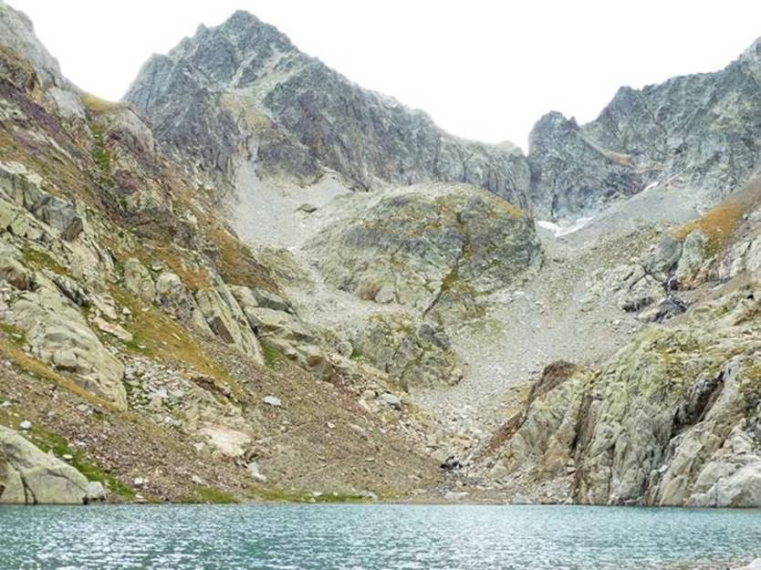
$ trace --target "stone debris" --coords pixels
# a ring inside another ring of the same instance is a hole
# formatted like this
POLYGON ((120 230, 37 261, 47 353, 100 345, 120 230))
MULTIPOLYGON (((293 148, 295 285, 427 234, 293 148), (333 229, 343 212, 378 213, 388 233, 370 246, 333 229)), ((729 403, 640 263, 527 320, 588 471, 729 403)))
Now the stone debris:
POLYGON ((280 398, 273 396, 265 396, 262 401, 269 406, 276 407, 282 407, 282 402, 280 398))

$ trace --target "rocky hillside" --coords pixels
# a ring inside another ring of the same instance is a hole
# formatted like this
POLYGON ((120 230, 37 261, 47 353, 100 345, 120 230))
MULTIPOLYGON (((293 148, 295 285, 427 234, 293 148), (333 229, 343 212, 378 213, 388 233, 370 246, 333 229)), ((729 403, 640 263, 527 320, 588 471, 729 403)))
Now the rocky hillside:
POLYGON ((437 462, 423 445, 426 421, 402 395, 394 395, 385 376, 331 352, 320 330, 304 323, 269 274, 213 207, 214 190, 198 186, 162 154, 146 121, 125 105, 105 102, 83 92, 62 78, 56 62, 35 39, 29 20, 2 3, 0 13, 0 365, 0 482, 0 502, 80 502, 100 499, 216 501, 252 498, 290 498, 294 500, 340 500, 405 495, 436 480, 437 462))

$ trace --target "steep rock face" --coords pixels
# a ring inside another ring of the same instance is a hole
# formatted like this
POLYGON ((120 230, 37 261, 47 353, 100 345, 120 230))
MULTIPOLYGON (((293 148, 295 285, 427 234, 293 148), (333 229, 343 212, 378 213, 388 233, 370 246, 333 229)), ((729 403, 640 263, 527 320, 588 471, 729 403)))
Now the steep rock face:
POLYGON ((542 117, 533 128, 530 137, 530 160, 531 174, 530 197, 535 215, 551 218, 563 217, 596 211, 613 199, 627 197, 642 190, 644 178, 633 167, 632 156, 612 152, 602 148, 585 135, 574 119, 568 119, 555 111, 542 117))
POLYGON ((531 196, 537 212, 554 218, 575 217, 594 211, 611 198, 625 197, 641 191, 655 183, 688 187, 703 204, 714 204, 747 181, 759 165, 759 143, 761 99, 761 42, 756 42, 734 62, 721 71, 678 77, 637 90, 624 86, 595 120, 580 127, 556 113, 548 115, 539 122, 532 133, 529 157, 532 175, 531 196))
POLYGON ((304 183, 319 177, 326 167, 342 174, 354 185, 367 189, 386 183, 407 184, 432 180, 463 182, 481 186, 524 207, 529 175, 525 158, 517 148, 491 146, 457 139, 440 130, 425 113, 408 109, 387 97, 360 88, 328 67, 298 51, 285 36, 246 12, 238 12, 221 26, 209 29, 202 26, 193 38, 185 40, 166 56, 155 56, 145 65, 126 97, 151 119, 159 139, 173 151, 184 155, 199 167, 230 179, 236 158, 256 161, 259 176, 286 175, 304 183))
POLYGON ((537 489, 562 489, 554 499, 572 498, 579 503, 757 507, 761 505, 761 416, 761 381, 757 366, 758 314, 761 292, 754 288, 741 289, 692 311, 688 322, 670 328, 652 327, 623 349, 599 372, 572 368, 549 384, 547 370, 526 410, 506 424, 500 436, 495 437, 491 465, 499 461, 503 470, 532 480, 537 489))

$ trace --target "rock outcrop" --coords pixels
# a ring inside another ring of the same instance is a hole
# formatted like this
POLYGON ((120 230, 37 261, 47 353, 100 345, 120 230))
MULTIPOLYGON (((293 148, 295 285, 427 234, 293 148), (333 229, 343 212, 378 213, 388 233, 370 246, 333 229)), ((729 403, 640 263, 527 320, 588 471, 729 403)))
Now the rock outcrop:
POLYGON ((428 184, 402 188, 385 194, 353 219, 340 220, 322 231, 310 248, 326 281, 363 299, 382 304, 397 304, 415 308, 425 316, 443 322, 461 321, 481 315, 480 297, 494 290, 506 287, 540 259, 540 249, 533 223, 526 213, 478 188, 463 185, 428 184))
POLYGON ((99 498, 92 495, 95 489, 82 474, 73 467, 50 455, 46 454, 22 436, 10 429, 0 426, 0 504, 65 504, 80 505, 99 498))
POLYGON ((654 327, 640 334, 598 372, 576 367, 548 367, 525 411, 508 422, 492 442, 490 465, 501 464, 500 476, 510 473, 533 483, 538 500, 548 500, 544 492, 552 488, 551 501, 570 499, 580 503, 761 507, 761 463, 759 426, 761 421, 761 382, 757 367, 758 314, 761 291, 755 288, 742 288, 692 311, 686 323, 667 328, 654 327))
POLYGON ((457 384, 462 378, 463 374, 458 361, 451 349, 451 341, 443 328, 427 322, 420 322, 407 315, 396 313, 387 315, 382 314, 373 316, 357 333, 353 339, 354 355, 370 362, 391 376, 404 389, 415 387, 438 387, 457 384))

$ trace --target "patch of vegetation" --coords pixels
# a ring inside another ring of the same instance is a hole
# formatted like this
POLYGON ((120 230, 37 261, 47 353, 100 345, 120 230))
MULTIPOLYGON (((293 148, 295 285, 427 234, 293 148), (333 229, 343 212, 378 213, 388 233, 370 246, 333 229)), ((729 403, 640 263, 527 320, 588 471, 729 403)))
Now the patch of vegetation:
POLYGON ((91 129, 95 143, 95 147, 92 153, 93 159, 100 170, 101 182, 110 186, 113 181, 112 176, 111 157, 109 152, 105 145, 104 135, 105 129, 99 125, 94 125, 91 129))
POLYGON ((365 357, 364 352, 356 346, 352 345, 352 352, 349 358, 352 360, 357 361, 364 361, 365 357))
POLYGON ((744 213, 745 209, 742 204, 735 202, 727 202, 717 206, 698 219, 688 223, 677 229, 673 234, 676 239, 683 240, 694 230, 701 230, 708 238, 707 255, 714 256, 721 251, 737 227, 744 213))
POLYGON ((190 290, 195 291, 212 286, 209 273, 205 268, 189 268, 183 259, 184 255, 179 255, 178 252, 163 248, 156 248, 155 254, 172 272, 179 276, 182 281, 190 290))
POLYGON ((219 257, 217 261, 217 269, 226 283, 236 285, 264 289, 277 292, 278 288, 270 276, 266 268, 255 259, 249 247, 225 230, 218 228, 212 228, 207 231, 207 236, 217 245, 219 257))
POLYGON ((315 494, 309 491, 287 490, 256 485, 250 488, 252 498, 268 501, 279 502, 304 503, 351 503, 366 502, 371 500, 362 495, 339 493, 334 492, 330 493, 315 494))
POLYGON ((148 355, 150 352, 147 347, 146 340, 141 333, 132 333, 132 340, 126 342, 125 347, 131 352, 136 353, 134 354, 148 355))
POLYGON ((26 335, 24 331, 12 324, 0 322, 0 330, 3 334, 0 337, 6 337, 14 344, 20 347, 26 345, 26 335))
POLYGON ((24 264, 35 269, 47 269, 60 275, 68 275, 68 271, 46 252, 27 246, 22 251, 22 256, 24 264))
POLYGON ((271 368, 277 368, 288 361, 287 357, 283 352, 281 348, 267 339, 262 339, 260 343, 261 345, 265 365, 271 368))
POLYGON ((756 363, 752 363, 747 369, 747 380, 740 385, 740 390, 745 408, 748 412, 757 409, 761 401, 761 365, 756 363))
POLYGON ((44 452, 52 452, 57 456, 61 458, 66 455, 72 457, 69 463, 90 481, 100 482, 108 489, 117 495, 130 500, 135 498, 135 491, 105 471, 93 461, 88 458, 81 452, 71 447, 66 439, 39 426, 34 425, 28 438, 44 452))
POLYGON ((181 499, 179 502, 197 504, 234 504, 240 502, 232 493, 208 486, 196 485, 189 495, 181 499))
POLYGON ((86 109, 94 113, 99 114, 119 109, 124 105, 117 102, 112 102, 98 97, 90 93, 85 93, 81 95, 81 100, 86 109))

